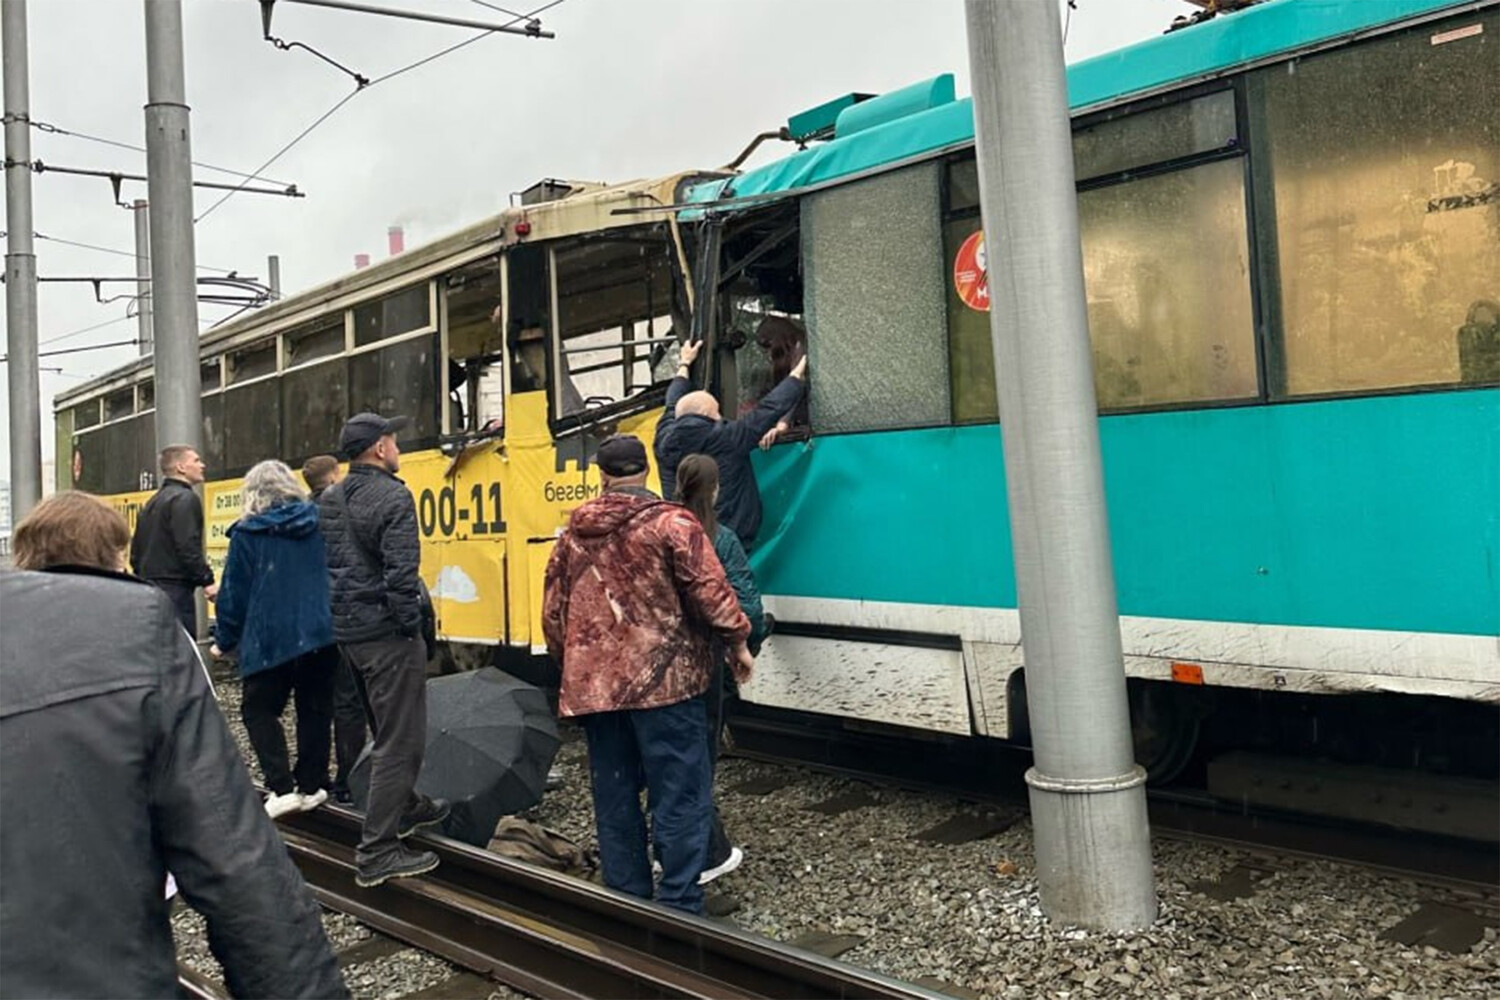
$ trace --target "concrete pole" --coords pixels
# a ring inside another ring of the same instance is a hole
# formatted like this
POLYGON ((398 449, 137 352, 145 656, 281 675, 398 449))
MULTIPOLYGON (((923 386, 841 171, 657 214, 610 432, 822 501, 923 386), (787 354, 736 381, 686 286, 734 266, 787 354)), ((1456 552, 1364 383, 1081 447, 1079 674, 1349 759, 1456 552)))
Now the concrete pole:
POLYGON ((17 524, 41 498, 41 437, 36 263, 34 251, 29 132, 29 67, 27 43, 27 16, 25 0, 0 0, 0 59, 3 63, 3 91, 7 229, 7 250, 5 258, 11 494, 12 522, 17 524))
POLYGON ((1121 932, 1148 926, 1157 916, 1142 770, 1133 760, 1116 597, 1103 486, 1058 4, 1033 0, 966 0, 977 153, 991 297, 991 315, 1035 766, 1027 772, 1042 907, 1053 922, 1121 932))
POLYGON ((142 198, 133 201, 132 210, 134 225, 137 284, 137 309, 139 352, 141 356, 151 355, 153 348, 153 339, 150 270, 150 244, 148 202, 142 198))
POLYGON ((174 444, 199 446, 202 426, 189 117, 185 91, 180 0, 143 0, 146 30, 148 101, 145 110, 148 180, 150 262, 156 404, 156 434, 158 449, 174 444))

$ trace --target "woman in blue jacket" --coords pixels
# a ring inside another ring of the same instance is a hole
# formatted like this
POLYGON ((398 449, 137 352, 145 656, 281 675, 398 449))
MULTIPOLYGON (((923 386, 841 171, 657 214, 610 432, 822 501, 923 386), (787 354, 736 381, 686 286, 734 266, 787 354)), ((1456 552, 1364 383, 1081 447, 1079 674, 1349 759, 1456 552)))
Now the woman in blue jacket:
POLYGON ((316 504, 311 503, 288 466, 275 460, 258 463, 247 473, 242 486, 243 515, 229 530, 230 545, 216 606, 214 656, 236 654, 243 683, 242 716, 270 793, 265 809, 272 817, 315 808, 327 799, 334 677, 339 653, 333 642, 327 564, 316 504), (296 700, 297 763, 292 769, 280 717, 293 693, 296 700))
MULTIPOLYGON (((747 643, 752 654, 757 654, 768 630, 761 598, 743 546, 735 532, 717 519, 716 506, 719 495, 719 470, 714 458, 705 454, 692 454, 683 458, 677 467, 675 479, 676 499, 694 513, 714 543, 715 551, 738 598, 741 609, 751 621, 751 633, 747 643)), ((729 671, 727 651, 720 644, 714 644, 715 668, 706 697, 709 721, 709 759, 716 766, 724 721, 725 696, 736 691, 729 671)), ((743 859, 742 849, 731 845, 715 806, 707 863, 699 881, 702 885, 737 868, 743 859)))

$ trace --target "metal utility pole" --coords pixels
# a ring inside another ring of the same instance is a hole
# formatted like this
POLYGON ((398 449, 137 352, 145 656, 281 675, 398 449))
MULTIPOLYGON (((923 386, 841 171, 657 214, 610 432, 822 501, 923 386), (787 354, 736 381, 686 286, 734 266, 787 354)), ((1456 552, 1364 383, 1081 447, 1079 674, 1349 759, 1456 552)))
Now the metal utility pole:
POLYGON ((270 291, 270 300, 274 302, 281 299, 281 287, 279 255, 269 255, 267 259, 267 286, 270 291))
POLYGON ((977 153, 991 298, 991 319, 1035 764, 1027 773, 1042 907, 1053 922, 1107 930, 1131 930, 1149 925, 1156 916, 1143 772, 1133 761, 1116 596, 1104 496, 1058 4, 1033 0, 966 0, 977 153))
POLYGON ((7 250, 5 258, 11 499, 13 524, 26 516, 41 498, 41 439, 36 262, 34 251, 29 131, 29 73, 26 0, 0 0, 0 59, 3 63, 3 89, 7 230, 7 250))
POLYGON ((158 450, 172 444, 199 445, 202 421, 189 113, 185 95, 181 0, 143 0, 146 30, 148 102, 145 106, 150 262, 156 404, 156 435, 158 450))
POLYGON ((132 210, 134 228, 137 282, 137 309, 139 352, 142 357, 153 352, 153 339, 151 299, 150 244, 148 202, 142 198, 133 201, 132 210))

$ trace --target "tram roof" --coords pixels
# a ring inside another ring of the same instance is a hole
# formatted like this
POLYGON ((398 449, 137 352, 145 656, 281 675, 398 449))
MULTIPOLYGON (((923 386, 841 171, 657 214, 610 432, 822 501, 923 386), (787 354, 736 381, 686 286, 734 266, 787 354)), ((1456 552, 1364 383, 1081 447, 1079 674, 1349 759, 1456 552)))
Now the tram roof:
MULTIPOLYGON (((462 229, 283 298, 244 316, 200 332, 199 351, 229 350, 260 339, 272 331, 295 326, 329 310, 346 308, 352 301, 429 279, 445 270, 477 260, 506 247, 655 221, 654 207, 672 204, 688 182, 715 175, 710 171, 689 171, 661 177, 614 184, 575 181, 557 182, 573 186, 573 191, 562 198, 515 206, 462 229), (532 227, 528 237, 517 237, 513 225, 524 218, 532 227), (634 210, 628 215, 615 214, 621 206, 634 210)), ((54 409, 61 409, 132 382, 152 366, 152 358, 144 355, 54 396, 54 409)), ((670 217, 664 210, 659 219, 670 217)))
MULTIPOLYGON (((1466 8, 1477 9, 1493 5, 1487 0, 1272 0, 1074 64, 1067 70, 1070 109, 1077 115, 1227 74, 1267 60, 1335 42, 1402 20, 1466 8)), ((689 202, 700 203, 794 192, 885 166, 969 145, 974 137, 972 98, 964 98, 894 119, 806 149, 771 164, 748 170, 736 177, 696 185, 689 194, 689 202)))

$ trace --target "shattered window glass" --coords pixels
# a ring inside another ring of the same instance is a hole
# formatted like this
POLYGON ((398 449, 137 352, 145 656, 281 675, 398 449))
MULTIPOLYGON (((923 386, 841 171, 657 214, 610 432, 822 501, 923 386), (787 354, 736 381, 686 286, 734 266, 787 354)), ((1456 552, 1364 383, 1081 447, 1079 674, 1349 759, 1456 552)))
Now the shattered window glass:
POLYGON ((939 186, 940 164, 925 164, 811 195, 803 202, 801 230, 813 426, 817 432, 842 432, 946 424, 950 416, 939 186))

